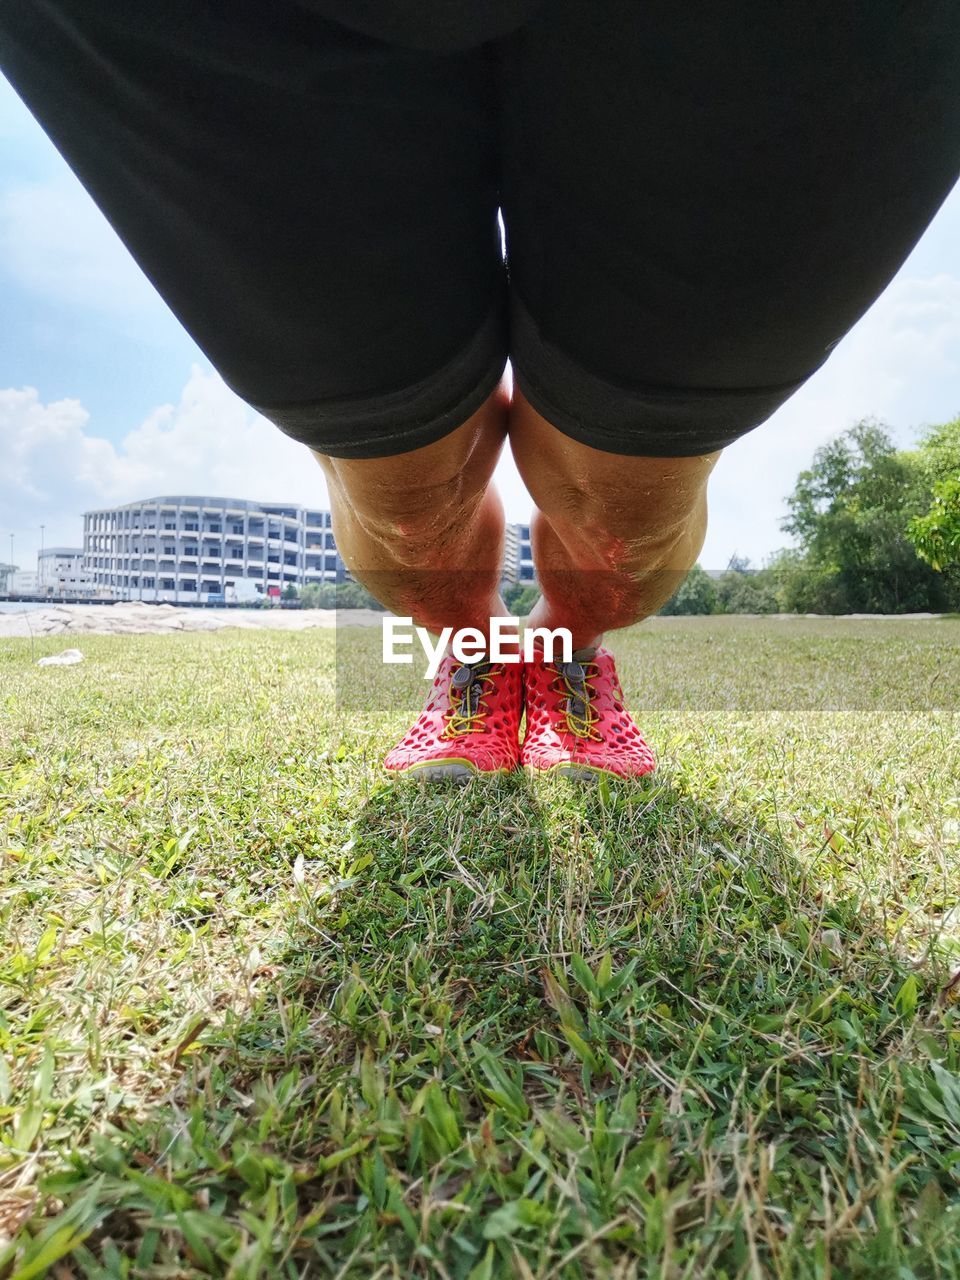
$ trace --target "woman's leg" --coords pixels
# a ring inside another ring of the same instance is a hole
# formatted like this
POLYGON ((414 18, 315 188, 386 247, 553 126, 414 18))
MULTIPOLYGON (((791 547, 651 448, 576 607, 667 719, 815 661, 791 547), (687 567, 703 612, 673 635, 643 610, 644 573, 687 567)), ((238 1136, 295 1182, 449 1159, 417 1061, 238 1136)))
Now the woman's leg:
POLYGON ((605 630, 627 626, 655 612, 675 591, 700 552, 707 524, 706 484, 720 452, 677 458, 623 456, 592 448, 559 432, 517 391, 510 415, 510 442, 517 466, 536 504, 531 531, 534 561, 542 595, 530 619, 530 625, 570 628, 575 649, 598 644, 605 630))
POLYGON ((372 459, 346 459, 315 453, 328 479, 336 545, 349 570, 389 609, 438 634, 445 627, 476 627, 486 634, 492 617, 508 613, 499 593, 503 551, 504 517, 501 501, 490 480, 506 435, 508 400, 502 385, 463 425, 433 444, 392 456, 372 459))

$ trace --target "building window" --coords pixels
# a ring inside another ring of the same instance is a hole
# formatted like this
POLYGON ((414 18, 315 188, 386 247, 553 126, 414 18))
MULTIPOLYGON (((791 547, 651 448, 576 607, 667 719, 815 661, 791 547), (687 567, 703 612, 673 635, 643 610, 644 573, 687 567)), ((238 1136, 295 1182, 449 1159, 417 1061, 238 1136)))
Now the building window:
POLYGON ((167 591, 175 591, 175 584, 173 579, 167 578, 163 578, 161 581, 161 589, 167 591))
POLYGON ((214 533, 221 533, 221 526, 220 522, 211 522, 208 527, 208 531, 214 533))
POLYGON ((233 548, 231 551, 231 557, 234 559, 243 559, 243 548, 233 548))
POLYGON ((198 556, 198 547, 194 545, 186 545, 183 550, 183 554, 187 556, 198 556))
POLYGON ((181 579, 181 589, 186 592, 196 592, 196 581, 192 579, 181 579))
POLYGON ((199 524, 196 522, 184 522, 183 529, 186 531, 199 531, 199 524))
POLYGON ((167 556, 175 556, 176 553, 175 546, 169 545, 165 545, 163 550, 163 554, 167 556))
POLYGON ((164 530, 175 530, 176 526, 175 522, 171 521, 165 521, 163 526, 164 530))

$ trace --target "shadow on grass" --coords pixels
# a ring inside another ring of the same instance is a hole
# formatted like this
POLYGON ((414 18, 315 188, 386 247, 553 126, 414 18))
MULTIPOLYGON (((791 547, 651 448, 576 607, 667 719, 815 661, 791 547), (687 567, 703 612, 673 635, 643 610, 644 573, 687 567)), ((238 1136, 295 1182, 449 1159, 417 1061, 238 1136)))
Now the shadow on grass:
POLYGON ((745 813, 713 811, 663 776, 642 784, 613 783, 591 790, 515 777, 429 791, 400 782, 377 788, 353 820, 337 865, 305 863, 285 936, 265 960, 265 987, 251 1009, 206 1033, 167 1104, 109 1134, 47 1187, 68 1205, 58 1224, 92 1234, 71 1253, 80 1274, 120 1275, 547 1277, 822 1276, 954 1275, 960 1248, 960 1085, 956 1012, 940 998, 944 974, 916 972, 889 949, 879 922, 854 900, 831 900, 782 843, 745 813))

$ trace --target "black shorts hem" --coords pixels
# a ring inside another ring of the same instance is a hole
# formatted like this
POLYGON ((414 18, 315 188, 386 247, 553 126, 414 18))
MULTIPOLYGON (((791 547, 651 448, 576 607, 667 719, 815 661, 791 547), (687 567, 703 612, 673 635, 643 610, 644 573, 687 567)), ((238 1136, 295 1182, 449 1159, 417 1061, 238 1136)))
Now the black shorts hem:
POLYGON ((394 456, 435 442, 462 425, 490 396, 502 378, 507 358, 502 305, 493 309, 469 343, 439 371, 399 391, 341 399, 325 399, 287 404, 264 404, 248 399, 248 403, 287 435, 322 454, 342 458, 372 458, 394 456))
POLYGON ((688 388, 628 386, 592 373, 546 339, 520 299, 514 293, 511 298, 511 360, 516 384, 537 412, 564 434, 597 450, 628 456, 684 457, 701 455, 723 449, 758 426, 805 383, 810 374, 797 381, 776 386, 742 389, 688 388))

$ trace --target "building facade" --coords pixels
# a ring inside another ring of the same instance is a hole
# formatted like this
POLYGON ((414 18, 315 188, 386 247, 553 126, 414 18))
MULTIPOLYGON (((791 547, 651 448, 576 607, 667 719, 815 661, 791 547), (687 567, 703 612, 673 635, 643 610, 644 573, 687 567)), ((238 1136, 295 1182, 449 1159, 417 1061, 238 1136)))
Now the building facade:
POLYGON ((532 583, 536 581, 531 545, 530 532, 530 526, 518 524, 513 526, 517 541, 517 576, 516 581, 523 583, 532 583))
POLYGON ((92 594, 93 584, 83 565, 83 547, 48 547, 38 554, 37 582, 38 594, 45 595, 82 597, 92 594))
POLYGON ((272 504, 220 497, 168 496, 84 513, 83 564, 96 594, 115 599, 175 603, 216 603, 228 600, 281 595, 286 587, 344 580, 348 575, 334 544, 329 512, 286 504, 272 504))
POLYGON ((505 533, 505 546, 502 582, 504 586, 519 584, 529 584, 536 581, 532 556, 529 525, 513 524, 507 523, 505 533))
POLYGON ((8 581, 9 593, 14 596, 34 596, 39 593, 38 574, 36 570, 21 570, 17 569, 9 577, 8 581))
POLYGON ((501 586, 506 587, 514 584, 518 581, 519 571, 519 542, 517 533, 518 526, 508 523, 505 527, 503 567, 501 578, 501 586))
MULTIPOLYGON (((51 548, 43 555, 50 558, 49 570, 41 563, 41 579, 83 582, 82 594, 107 599, 184 604, 210 604, 282 595, 286 587, 347 581, 351 577, 336 549, 329 511, 286 504, 273 504, 213 496, 167 496, 84 513, 83 553, 71 548, 51 548)), ((506 525, 503 584, 534 581, 529 525, 506 525)))

